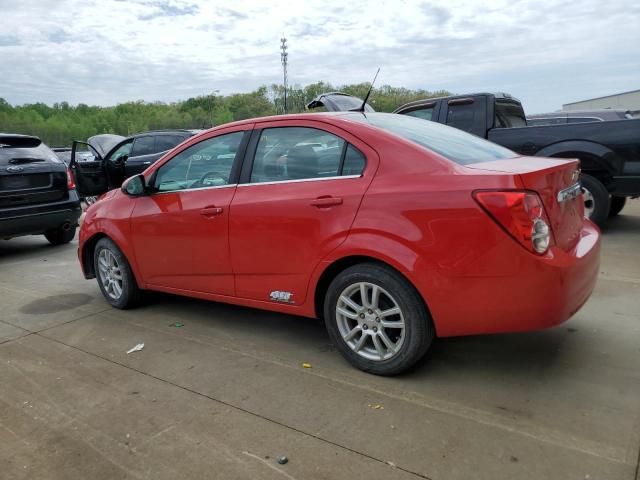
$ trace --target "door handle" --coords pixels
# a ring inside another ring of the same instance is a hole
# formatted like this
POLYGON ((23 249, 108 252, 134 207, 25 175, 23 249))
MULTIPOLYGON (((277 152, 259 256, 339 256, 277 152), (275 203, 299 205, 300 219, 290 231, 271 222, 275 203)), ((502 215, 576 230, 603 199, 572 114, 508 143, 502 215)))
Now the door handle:
POLYGON ((334 197, 320 197, 311 201, 309 205, 319 208, 325 208, 340 205, 344 202, 342 198, 334 197))
POLYGON ((208 206, 206 207, 205 207, 200 210, 200 214, 207 217, 211 217, 219 215, 223 212, 223 208, 219 207, 212 206, 208 206))

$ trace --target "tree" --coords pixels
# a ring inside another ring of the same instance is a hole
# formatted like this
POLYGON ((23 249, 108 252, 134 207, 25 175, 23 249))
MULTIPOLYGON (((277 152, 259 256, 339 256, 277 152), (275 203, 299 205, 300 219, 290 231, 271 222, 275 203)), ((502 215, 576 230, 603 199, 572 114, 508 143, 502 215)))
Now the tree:
MULTIPOLYGON (((138 101, 121 103, 115 106, 103 107, 80 104, 75 106, 63 101, 50 106, 40 102, 12 107, 5 99, 0 98, 0 131, 37 135, 47 144, 54 146, 70 146, 73 140, 84 140, 93 135, 104 133, 112 133, 126 136, 151 129, 190 128, 208 128, 233 121, 284 113, 284 89, 283 85, 271 84, 247 93, 238 93, 224 96, 213 93, 190 98, 181 102, 171 103, 138 101)), ((304 112, 308 103, 320 94, 332 91, 340 91, 364 98, 369 88, 369 83, 363 83, 336 87, 326 82, 321 81, 304 86, 296 85, 288 89, 287 96, 288 113, 304 112)), ((407 102, 421 98, 446 95, 446 91, 434 92, 384 85, 373 90, 369 101, 377 111, 390 111, 407 102)))

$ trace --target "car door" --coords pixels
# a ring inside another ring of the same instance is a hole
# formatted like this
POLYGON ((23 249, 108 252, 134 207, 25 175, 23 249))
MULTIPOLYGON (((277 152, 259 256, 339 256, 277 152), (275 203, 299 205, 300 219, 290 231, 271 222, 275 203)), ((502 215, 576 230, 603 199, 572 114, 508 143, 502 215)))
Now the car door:
POLYGON ((233 274, 229 251, 228 232, 229 207, 235 191, 239 172, 237 163, 244 153, 243 149, 249 134, 237 127, 228 131, 216 132, 215 136, 200 140, 184 148, 157 168, 149 179, 153 193, 137 199, 131 217, 131 233, 136 259, 144 282, 152 286, 183 291, 192 291, 226 295, 234 295, 233 274))
POLYGON ((116 146, 125 137, 109 134, 100 134, 89 138, 87 142, 79 141, 74 141, 72 145, 71 158, 69 165, 75 179, 77 191, 81 197, 97 196, 102 194, 113 188, 110 183, 110 177, 104 160, 108 151, 116 146))
POLYGON ((257 124, 248 149, 248 158, 244 161, 241 181, 232 202, 229 228, 231 252, 236 283, 236 296, 243 298, 299 304, 304 302, 311 273, 321 260, 346 239, 364 193, 377 167, 377 155, 370 147, 341 129, 322 122, 310 121, 280 121, 257 124))
POLYGON ((109 190, 108 181, 104 167, 103 160, 93 146, 86 142, 78 141, 73 141, 71 160, 69 167, 74 177, 78 194, 82 197, 95 196, 103 194, 109 190))

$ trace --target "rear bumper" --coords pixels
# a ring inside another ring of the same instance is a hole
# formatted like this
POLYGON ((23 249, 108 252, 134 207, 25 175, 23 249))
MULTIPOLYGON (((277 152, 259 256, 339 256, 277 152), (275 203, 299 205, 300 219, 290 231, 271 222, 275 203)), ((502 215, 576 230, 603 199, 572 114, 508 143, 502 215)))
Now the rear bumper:
POLYGON ((0 238, 36 234, 41 234, 48 230, 59 228, 68 222, 73 226, 77 225, 81 212, 80 202, 76 190, 69 191, 69 198, 64 201, 41 205, 31 206, 22 206, 17 208, 0 210, 0 238))
POLYGON ((566 252, 559 248, 553 248, 543 257, 538 257, 520 248, 520 258, 514 257, 514 263, 519 267, 511 275, 480 278, 458 278, 448 280, 458 285, 458 299, 454 308, 435 308, 445 315, 440 317, 433 311, 438 336, 446 336, 531 331, 555 326, 569 319, 583 306, 593 292, 599 271, 600 255, 600 235, 597 226, 587 221, 582 229, 578 243, 571 251, 566 252))

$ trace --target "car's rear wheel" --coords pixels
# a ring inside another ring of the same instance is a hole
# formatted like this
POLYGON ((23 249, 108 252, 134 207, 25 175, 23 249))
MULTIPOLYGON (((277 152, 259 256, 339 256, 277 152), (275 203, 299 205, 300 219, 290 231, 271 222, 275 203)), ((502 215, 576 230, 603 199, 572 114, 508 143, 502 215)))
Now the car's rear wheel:
POLYGON ((612 196, 610 205, 609 218, 617 215, 621 212, 624 207, 626 203, 626 197, 612 196))
POLYGON ((581 177, 581 181, 585 212, 585 216, 600 226, 604 226, 609 215, 610 205, 610 196, 605 186, 596 178, 590 175, 582 173, 581 177))
POLYGON ((53 245, 59 245, 68 243, 72 241, 75 236, 76 230, 76 226, 68 226, 66 227, 60 227, 56 229, 50 230, 44 233, 45 238, 53 245))
POLYGON ((107 238, 102 238, 97 242, 94 252, 94 266, 97 281, 105 299, 115 308, 124 309, 134 306, 137 302, 140 296, 140 292, 128 262, 123 254, 113 241, 107 238))
POLYGON ((354 366, 364 371, 379 375, 393 375, 398 374, 411 367, 423 357, 431 344, 435 334, 430 316, 422 300, 416 290, 402 275, 391 269, 375 263, 362 263, 349 268, 340 273, 330 285, 325 298, 325 323, 331 339, 345 358, 354 366))

